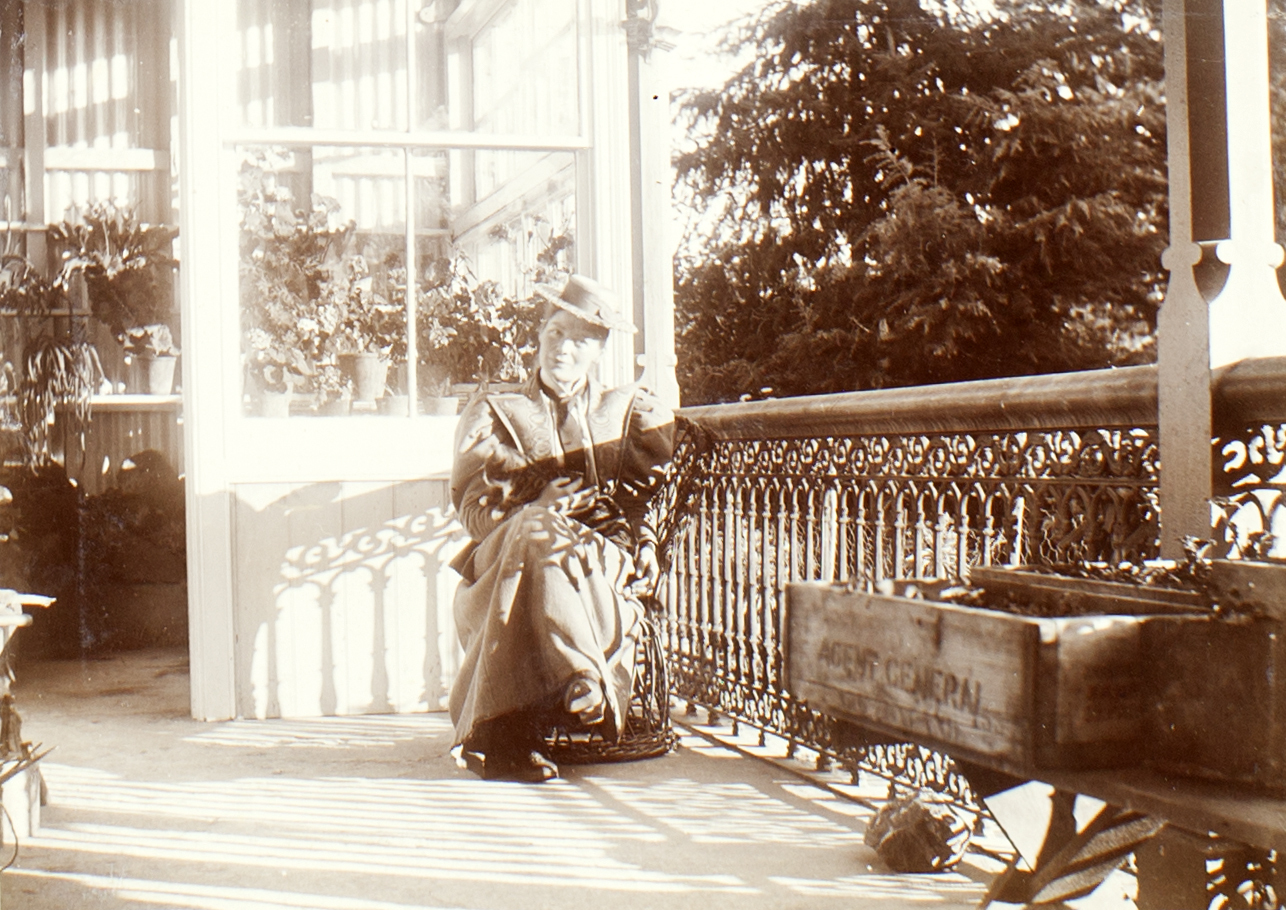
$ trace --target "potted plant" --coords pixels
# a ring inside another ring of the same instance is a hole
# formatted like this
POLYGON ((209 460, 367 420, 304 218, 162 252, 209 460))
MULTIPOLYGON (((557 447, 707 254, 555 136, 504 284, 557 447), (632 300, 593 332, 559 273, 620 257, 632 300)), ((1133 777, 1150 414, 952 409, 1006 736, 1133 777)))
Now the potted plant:
POLYGON ((48 281, 44 277, 26 257, 12 251, 13 242, 11 234, 6 230, 6 251, 0 259, 0 308, 5 314, 20 317, 35 317, 46 319, 53 308, 65 302, 63 294, 48 281))
POLYGON ((61 265, 53 286, 64 293, 73 311, 79 308, 82 293, 90 312, 124 346, 131 330, 166 323, 171 314, 172 289, 170 280, 177 263, 173 256, 173 243, 179 230, 173 226, 141 224, 131 209, 100 202, 84 210, 74 209, 69 219, 49 227, 48 238, 61 252, 61 265))
POLYGON ((170 328, 165 322, 131 328, 126 332, 125 351, 138 366, 143 378, 141 384, 150 395, 168 395, 172 392, 176 365, 179 349, 175 346, 170 328))
POLYGON ((326 344, 352 381, 356 401, 372 402, 383 396, 387 385, 390 363, 398 350, 405 357, 406 341, 404 309, 376 291, 375 279, 365 256, 359 254, 346 257, 330 268, 331 277, 323 290, 323 305, 335 323, 326 344))
POLYGON ((452 394, 452 378, 445 368, 438 363, 425 361, 420 364, 419 373, 420 398, 423 412, 427 414, 443 416, 455 415, 459 408, 459 398, 452 394))
MULTIPOLYGON (((424 307, 431 305, 431 299, 422 290, 418 297, 417 336, 420 356, 417 360, 417 397, 423 412, 431 414, 455 414, 458 402, 450 393, 451 378, 423 359, 427 341, 424 307)), ((388 392, 379 402, 380 413, 394 415, 408 414, 410 389, 407 339, 404 331, 399 331, 390 348, 392 376, 388 383, 388 392)), ((389 291, 390 311, 404 313, 406 306, 407 272, 401 252, 391 252, 382 263, 389 291)), ((399 330, 404 327, 404 317, 399 315, 399 330)))
POLYGON ((259 400, 261 413, 278 416, 288 413, 288 400, 295 388, 312 380, 320 364, 327 361, 326 342, 338 327, 339 310, 329 302, 326 287, 334 280, 330 268, 354 230, 353 222, 342 223, 338 201, 313 193, 307 209, 296 206, 290 188, 276 182, 274 153, 265 151, 250 156, 242 166, 239 200, 242 212, 240 291, 243 331, 243 351, 247 362, 250 390, 259 400))
POLYGON ((317 393, 317 413, 326 416, 344 416, 350 412, 354 383, 341 367, 334 363, 324 363, 318 366, 314 374, 314 383, 317 393))
POLYGON ((257 395, 261 416, 270 417, 288 417, 294 386, 312 375, 314 371, 313 363, 299 347, 291 344, 293 334, 288 331, 274 333, 262 328, 252 328, 246 334, 248 371, 257 395))
MULTIPOLYGON (((69 320, 67 333, 55 335, 50 333, 51 311, 66 300, 62 291, 46 280, 24 256, 8 251, 0 261, 0 310, 19 321, 18 331, 3 367, 4 423, 17 425, 23 462, 32 466, 51 462, 49 430, 59 409, 63 410, 72 432, 80 435, 91 416, 91 399, 104 380, 103 366, 93 345, 76 336, 75 323, 69 320), (7 404, 13 395, 14 407, 7 404)), ((6 238, 6 251, 13 249, 12 237, 6 238)))
POLYGON ((18 384, 18 402, 25 441, 26 461, 32 465, 51 461, 49 431, 55 415, 62 408, 72 434, 82 435, 91 415, 91 399, 104 379, 103 369, 95 348, 87 342, 67 341, 43 335, 26 352, 23 375, 18 384))
POLYGON ((496 281, 477 281, 465 255, 457 251, 451 258, 437 261, 429 270, 429 278, 419 295, 417 335, 421 357, 420 369, 428 394, 448 394, 452 385, 472 383, 522 382, 529 374, 543 303, 534 297, 521 299, 506 296, 496 281))

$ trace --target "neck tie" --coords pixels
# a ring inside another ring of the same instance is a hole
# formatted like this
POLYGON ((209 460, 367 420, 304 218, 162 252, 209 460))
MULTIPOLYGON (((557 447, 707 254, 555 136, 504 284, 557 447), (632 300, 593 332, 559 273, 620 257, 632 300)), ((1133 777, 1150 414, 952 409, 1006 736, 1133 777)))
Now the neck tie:
POLYGON ((568 473, 581 473, 589 484, 596 484, 598 480, 592 446, 592 438, 588 427, 587 414, 588 397, 583 390, 564 400, 553 400, 553 406, 559 441, 568 473))

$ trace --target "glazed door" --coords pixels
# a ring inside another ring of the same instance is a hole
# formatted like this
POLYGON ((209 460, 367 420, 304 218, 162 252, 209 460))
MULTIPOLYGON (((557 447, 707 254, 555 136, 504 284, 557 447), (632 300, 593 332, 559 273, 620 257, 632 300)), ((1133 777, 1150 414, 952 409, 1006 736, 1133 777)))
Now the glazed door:
MULTIPOLYGON (((437 710, 450 686, 457 646, 449 612, 456 576, 446 565, 465 540, 450 510, 448 487, 455 408, 478 378, 507 383, 524 377, 537 308, 534 286, 583 270, 625 289, 631 287, 629 182, 605 176, 629 155, 625 105, 606 88, 622 85, 627 52, 617 4, 598 0, 251 0, 223 5, 185 0, 182 162, 182 195, 185 302, 193 713, 199 717, 305 715, 437 710)), ((628 338, 606 367, 609 382, 633 379, 635 357, 628 338)))

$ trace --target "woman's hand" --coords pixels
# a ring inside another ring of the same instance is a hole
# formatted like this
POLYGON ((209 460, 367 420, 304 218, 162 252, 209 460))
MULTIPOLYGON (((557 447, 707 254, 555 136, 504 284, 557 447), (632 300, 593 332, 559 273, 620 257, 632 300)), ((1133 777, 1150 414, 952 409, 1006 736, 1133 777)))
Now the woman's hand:
POLYGON ((634 570, 627 589, 636 596, 646 596, 652 593, 660 576, 660 568, 654 544, 650 542, 643 542, 639 547, 634 559, 634 570))
POLYGON ((534 502, 534 504, 562 514, 569 514, 585 507, 591 502, 595 493, 594 487, 585 485, 582 478, 572 478, 560 477, 549 481, 534 502))

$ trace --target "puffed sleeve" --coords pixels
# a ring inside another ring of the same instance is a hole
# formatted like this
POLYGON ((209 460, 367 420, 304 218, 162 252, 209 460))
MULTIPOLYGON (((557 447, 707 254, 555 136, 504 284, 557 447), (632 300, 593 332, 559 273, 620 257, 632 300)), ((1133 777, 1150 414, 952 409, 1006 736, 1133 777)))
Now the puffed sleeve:
POLYGON ((675 429, 673 412, 651 393, 641 388, 636 393, 630 413, 615 499, 628 519, 639 543, 656 543, 656 536, 646 519, 649 502, 662 482, 673 453, 675 429))
POLYGON ((501 478, 511 475, 524 460, 485 396, 480 394, 474 397, 465 407, 457 427, 451 483, 452 501, 467 533, 476 541, 484 539, 505 517, 506 491, 501 478))

